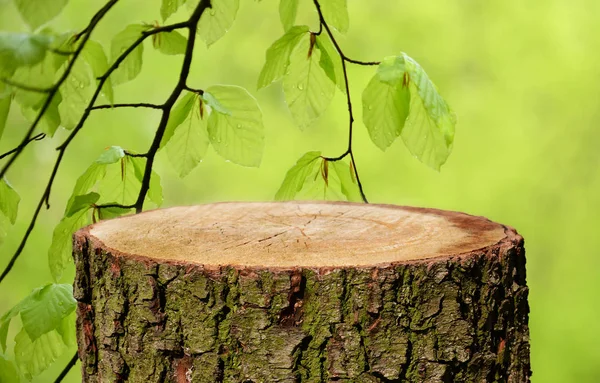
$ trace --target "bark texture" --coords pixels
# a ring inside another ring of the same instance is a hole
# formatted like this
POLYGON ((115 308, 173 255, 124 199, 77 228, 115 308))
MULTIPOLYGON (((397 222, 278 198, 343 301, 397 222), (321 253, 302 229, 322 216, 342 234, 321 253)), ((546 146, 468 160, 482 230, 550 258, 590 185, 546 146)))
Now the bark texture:
POLYGON ((525 257, 522 238, 512 229, 505 228, 506 237, 499 242, 467 253, 374 266, 262 268, 228 266, 214 267, 125 255, 108 247, 85 230, 75 235, 74 254, 77 272, 74 291, 78 304, 78 342, 84 382, 290 382, 528 382, 530 374, 527 288, 525 278, 525 257))

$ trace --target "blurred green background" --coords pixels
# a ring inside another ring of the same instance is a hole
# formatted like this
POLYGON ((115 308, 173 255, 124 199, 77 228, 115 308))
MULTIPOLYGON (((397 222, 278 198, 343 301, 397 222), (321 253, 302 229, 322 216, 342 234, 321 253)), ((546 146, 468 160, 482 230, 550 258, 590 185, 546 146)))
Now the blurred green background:
MULTIPOLYGON (((376 60, 405 51, 422 65, 459 117, 453 153, 439 174, 413 159, 399 139, 384 154, 372 144, 361 121, 361 93, 376 68, 350 66, 349 73, 356 115, 355 150, 357 165, 370 202, 432 207, 462 211, 513 226, 525 237, 530 298, 531 356, 534 382, 600 382, 600 305, 596 304, 600 286, 600 238, 597 221, 600 205, 600 129, 600 54, 598 49, 600 2, 593 0, 467 1, 349 0, 350 31, 338 40, 348 56, 359 60, 376 60)), ((261 168, 245 168, 226 162, 211 150, 202 163, 183 180, 178 178, 162 152, 155 168, 162 177, 166 206, 230 200, 271 200, 289 167, 307 150, 321 150, 330 157, 344 152, 347 138, 347 114, 344 96, 338 91, 326 114, 303 133, 293 125, 278 83, 258 92, 255 85, 268 46, 283 33, 278 14, 278 1, 245 1, 241 4, 236 23, 224 38, 208 49, 200 42, 196 50, 189 85, 200 88, 219 83, 242 85, 257 97, 263 111, 266 130, 266 147, 261 168)), ((46 258, 52 231, 61 216, 76 179, 106 146, 115 145, 145 153, 157 126, 158 112, 145 110, 96 111, 67 153, 53 190, 50 211, 43 211, 28 244, 13 273, 0 286, 0 314, 6 311, 36 287, 51 280, 46 258)), ((0 267, 4 267, 20 241, 55 159, 55 148, 66 136, 62 130, 54 138, 30 145, 7 176, 22 197, 19 219, 0 251, 0 267)), ((146 45, 143 72, 136 80, 116 88, 116 102, 163 102, 172 88, 179 71, 180 56, 163 56, 146 45)), ((109 47, 111 37, 129 23, 159 21, 160 0, 122 0, 97 28, 94 38, 109 47)), ((93 13, 105 3, 99 0, 74 0, 51 25, 58 30, 82 30, 93 13)), ((0 154, 16 146, 28 124, 14 107, 0 145, 0 154)), ((0 0, 0 30, 26 30, 10 0, 0 0)), ((39 382, 52 381, 71 356, 69 351, 54 368, 35 379, 39 382)), ((306 0, 298 20, 316 29, 316 15, 306 0)), ((78 382, 79 369, 70 372, 69 381, 78 382)), ((19 327, 16 321, 9 334, 10 341, 19 327)), ((73 274, 72 267, 63 280, 69 283, 73 274)), ((169 22, 186 17, 184 10, 169 22)))

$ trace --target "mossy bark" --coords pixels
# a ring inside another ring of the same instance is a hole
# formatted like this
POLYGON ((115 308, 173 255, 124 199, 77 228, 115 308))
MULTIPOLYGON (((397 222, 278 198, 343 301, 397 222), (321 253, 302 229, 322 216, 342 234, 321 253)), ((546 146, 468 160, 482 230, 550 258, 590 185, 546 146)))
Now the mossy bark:
POLYGON ((527 288, 525 278, 525 260, 522 239, 517 236, 508 241, 467 255, 407 263, 388 267, 270 270, 253 270, 227 267, 215 270, 178 263, 159 263, 147 259, 115 255, 82 234, 76 238, 74 255, 77 271, 74 293, 78 303, 78 341, 84 382, 307 382, 528 382, 530 377, 527 288))

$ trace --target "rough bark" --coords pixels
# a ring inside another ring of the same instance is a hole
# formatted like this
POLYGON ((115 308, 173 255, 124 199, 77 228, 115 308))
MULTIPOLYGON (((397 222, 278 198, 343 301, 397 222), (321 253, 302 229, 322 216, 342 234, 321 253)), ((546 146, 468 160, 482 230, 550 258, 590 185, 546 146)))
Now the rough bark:
MULTIPOLYGON (((147 257, 140 253, 125 253, 110 246, 94 235, 93 227, 78 232, 75 237, 74 255, 76 265, 75 296, 78 301, 78 342, 84 382, 328 382, 528 382, 530 374, 527 289, 523 240, 513 229, 494 224, 482 218, 432 210, 404 209, 411 214, 438 215, 471 234, 471 246, 477 246, 477 230, 503 229, 504 236, 498 241, 464 252, 465 242, 457 245, 456 254, 445 250, 433 256, 372 265, 278 267, 269 263, 260 268, 241 265, 213 265, 147 257)), ((363 205, 332 205, 351 211, 363 209, 363 205)), ((304 233, 288 234, 310 239, 311 234, 305 227, 304 233)), ((246 204, 250 212, 255 205, 246 204)), ((105 225, 119 220, 99 223, 105 225)))

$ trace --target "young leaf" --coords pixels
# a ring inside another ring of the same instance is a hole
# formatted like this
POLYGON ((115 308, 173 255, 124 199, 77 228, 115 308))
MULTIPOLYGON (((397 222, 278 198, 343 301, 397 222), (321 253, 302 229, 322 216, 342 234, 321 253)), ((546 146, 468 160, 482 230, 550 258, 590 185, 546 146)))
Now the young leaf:
POLYGON ((317 171, 321 163, 320 158, 322 152, 312 151, 304 154, 293 167, 288 170, 283 182, 275 196, 275 200, 293 200, 296 195, 303 187, 308 178, 317 171))
POLYGON ((406 54, 402 54, 410 81, 409 87, 411 94, 410 113, 406 121, 406 125, 402 131, 402 138, 409 151, 422 162, 438 171, 445 162, 451 152, 454 138, 456 118, 449 106, 438 92, 437 88, 431 81, 420 65, 406 54))
MULTIPOLYGON (((152 169, 148 195, 147 193, 149 199, 158 206, 161 206, 163 201, 161 181, 160 176, 152 169)), ((146 160, 142 158, 138 157, 127 157, 133 165, 136 178, 138 179, 140 183, 143 182, 143 177, 145 169, 146 160)))
POLYGON ((0 179, 0 212, 8 218, 13 225, 16 221, 18 210, 18 206, 20 201, 20 197, 16 191, 11 186, 6 179, 0 179))
POLYGON ((27 66, 31 67, 43 61, 46 55, 48 47, 50 46, 54 39, 52 36, 43 34, 36 34, 0 32, 0 75, 10 76, 18 67, 27 66))
POLYGON ((78 60, 74 65, 69 76, 62 86, 61 91, 62 100, 58 107, 62 126, 68 129, 73 129, 79 121, 89 103, 94 92, 91 79, 92 77, 91 69, 85 62, 78 60))
POLYGON ((363 121, 368 131, 372 141, 383 151, 390 146, 401 133, 404 127, 406 119, 409 113, 410 95, 409 89, 403 80, 404 76, 404 70, 398 71, 395 77, 391 76, 394 72, 393 66, 402 64, 390 64, 385 60, 381 63, 380 68, 385 68, 384 72, 379 70, 371 80, 363 92, 362 98, 363 110, 363 121))
POLYGON ((72 237, 73 233, 82 227, 91 223, 91 219, 86 209, 82 209, 70 216, 63 217, 59 224, 55 228, 53 234, 52 242, 48 252, 48 260, 51 273, 55 281, 59 280, 66 266, 70 262, 72 247, 72 237))
POLYGON ((107 166, 106 170, 106 174, 103 180, 98 184, 98 192, 101 196, 99 204, 104 204, 114 202, 124 205, 129 205, 135 203, 137 199, 141 185, 141 181, 137 178, 132 158, 127 156, 121 159, 119 163, 107 166))
MULTIPOLYGON (((177 171, 180 177, 185 177, 190 171, 194 169, 205 155, 209 145, 207 129, 207 121, 208 117, 205 113, 200 111, 204 109, 203 100, 197 97, 187 118, 177 129, 166 147, 167 153, 170 161, 177 171)), ((217 113, 214 109, 212 113, 217 113)))
POLYGON ((72 313, 64 317, 60 325, 56 329, 57 332, 61 337, 64 344, 69 347, 76 346, 76 330, 75 326, 76 322, 76 316, 74 311, 72 313))
MULTIPOLYGON (((25 84, 41 88, 47 88, 53 85, 57 68, 51 55, 47 55, 44 60, 32 66, 22 66, 17 69, 11 79, 13 81, 21 84, 25 84)), ((24 89, 14 88, 14 98, 17 103, 24 107, 35 107, 43 103, 47 96, 46 94, 24 90, 24 89)))
POLYGON ((124 215, 131 213, 134 210, 129 208, 129 209, 118 207, 108 207, 104 208, 99 208, 98 211, 99 219, 102 220, 115 218, 124 215))
POLYGON ((68 212, 66 213, 66 217, 69 217, 83 209, 87 210, 91 208, 98 200, 100 196, 99 194, 93 192, 83 195, 78 195, 74 197, 72 205, 70 204, 68 212))
POLYGON ((163 21, 165 21, 174 13, 178 10, 180 6, 184 4, 187 0, 162 0, 161 4, 160 13, 163 21))
POLYGON ((176 31, 170 31, 157 34, 152 36, 153 38, 153 44, 154 48, 159 50, 162 54, 171 55, 185 54, 187 43, 187 39, 178 32, 176 31))
POLYGON ((186 119, 190 113, 195 102, 196 102, 197 96, 195 93, 188 92, 178 100, 171 111, 169 118, 163 137, 161 141, 160 148, 162 148, 166 145, 173 135, 178 126, 182 124, 186 119))
POLYGON ((212 3, 212 7, 202 14, 198 26, 197 33, 205 42, 208 47, 225 35, 232 25, 237 13, 239 6, 239 0, 220 0, 211 2, 212 3))
POLYGON ((51 331, 41 336, 34 341, 31 340, 23 328, 15 337, 16 344, 14 349, 15 357, 19 369, 26 379, 30 380, 48 368, 66 349, 66 347, 57 331, 51 331))
POLYGON ((298 6, 299 0, 280 0, 279 9, 280 19, 285 31, 287 31, 294 25, 297 13, 298 6))
POLYGON ((290 58, 290 63, 287 73, 284 78, 283 85, 286 101, 294 119, 301 129, 309 125, 315 119, 320 116, 328 106, 334 94, 335 86, 327 74, 319 64, 322 52, 318 49, 311 49, 311 42, 307 35, 306 37, 302 38, 292 52, 290 58))
POLYGON ((307 26, 294 26, 287 31, 284 35, 273 43, 266 51, 266 61, 259 76, 257 88, 260 89, 283 77, 285 75, 290 62, 290 56, 293 50, 301 39, 307 34, 309 30, 307 26))
POLYGON ((0 382, 13 383, 19 383, 20 379, 15 366, 14 363, 6 359, 0 355, 0 382))
MULTIPOLYGON (((124 60, 112 74, 113 84, 118 85, 134 79, 140 72, 142 67, 143 53, 143 44, 139 44, 124 60)), ((138 39, 142 36, 142 32, 148 29, 147 27, 139 24, 134 24, 128 26, 113 38, 111 44, 111 57, 113 62, 138 39)))
POLYGON ((264 144, 264 127, 262 121, 262 114, 256 100, 243 88, 235 86, 216 85, 207 89, 204 95, 208 93, 218 101, 229 113, 223 113, 216 109, 213 109, 208 119, 207 129, 210 142, 219 155, 226 159, 243 166, 260 166, 264 144))
POLYGON ((51 20, 59 14, 68 2, 68 0, 14 0, 15 5, 24 21, 29 25, 32 30, 36 29, 40 26, 51 20))
POLYGON ((349 23, 349 19, 347 7, 347 0, 324 0, 320 2, 323 15, 326 22, 336 28, 340 32, 345 33, 348 29, 349 23))
POLYGON ((346 94, 345 79, 341 58, 327 33, 322 33, 316 37, 316 41, 317 47, 322 51, 322 58, 319 63, 319 64, 327 74, 330 79, 335 83, 343 94, 346 94), (329 61, 323 59, 323 57, 329 57, 329 61), (331 68, 328 66, 331 65, 331 68))
POLYGON ((111 164, 117 162, 125 156, 125 152, 121 147, 117 146, 111 146, 103 152, 95 162, 99 164, 111 164))
POLYGON ((33 342, 47 332, 54 330, 61 326, 63 319, 75 310, 76 302, 73 296, 73 289, 71 284, 49 284, 39 289, 37 289, 26 298, 26 302, 21 309, 20 314, 23 327, 33 342))
MULTIPOLYGON (((97 78, 105 74, 108 69, 108 60, 103 47, 98 43, 92 40, 88 40, 82 52, 82 56, 91 68, 94 78, 97 78)), ((102 92, 107 99, 111 104, 114 102, 114 98, 111 78, 109 77, 104 83, 102 90, 102 92)))
POLYGON ((336 174, 339 179, 340 183, 341 191, 348 201, 357 202, 362 200, 360 193, 354 173, 354 169, 347 163, 343 160, 331 162, 336 174))
MULTIPOLYGON (((59 90, 54 96, 43 116, 41 120, 40 130, 51 137, 54 135, 61 123, 59 108, 59 106, 62 101, 62 97, 59 90)), ((45 102, 45 99, 41 99, 39 103, 31 108, 25 107, 21 107, 22 114, 27 120, 32 121, 37 117, 42 106, 45 102)))
POLYGON ((3 315, 0 319, 0 346, 3 352, 6 352, 7 343, 6 345, 8 331, 11 320, 17 315, 19 314, 21 309, 24 304, 24 301, 28 298, 24 298, 26 299, 20 302, 3 315))
POLYGON ((72 204, 75 196, 86 194, 90 191, 99 180, 103 179, 106 173, 106 167, 104 163, 93 162, 88 168, 78 179, 75 186, 71 197, 65 213, 69 211, 72 204))

